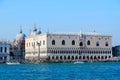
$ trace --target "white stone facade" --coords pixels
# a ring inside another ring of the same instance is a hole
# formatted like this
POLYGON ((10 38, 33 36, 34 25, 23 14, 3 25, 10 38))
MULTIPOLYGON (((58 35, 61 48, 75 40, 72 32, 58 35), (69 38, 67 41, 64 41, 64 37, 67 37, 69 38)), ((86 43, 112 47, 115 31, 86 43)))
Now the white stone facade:
POLYGON ((110 35, 103 35, 95 32, 87 33, 79 32, 81 33, 50 33, 40 34, 32 35, 28 36, 25 40, 25 58, 31 60, 37 60, 40 56, 40 59, 45 59, 51 61, 84 61, 105 61, 110 59, 111 57, 112 59, 112 36, 110 35), (39 43, 42 45, 38 46, 38 44, 39 43))
POLYGON ((0 41, 0 62, 5 62, 10 60, 10 44, 8 42, 4 41, 0 41))

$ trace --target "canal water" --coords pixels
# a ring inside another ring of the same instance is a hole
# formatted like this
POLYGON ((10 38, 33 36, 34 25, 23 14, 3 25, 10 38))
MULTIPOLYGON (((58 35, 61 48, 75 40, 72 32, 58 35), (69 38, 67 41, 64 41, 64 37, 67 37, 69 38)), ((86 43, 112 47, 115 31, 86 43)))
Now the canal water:
POLYGON ((120 80, 120 62, 97 62, 93 63, 81 63, 77 64, 71 63, 50 63, 34 64, 22 64, 14 65, 0 64, 0 80, 120 80))

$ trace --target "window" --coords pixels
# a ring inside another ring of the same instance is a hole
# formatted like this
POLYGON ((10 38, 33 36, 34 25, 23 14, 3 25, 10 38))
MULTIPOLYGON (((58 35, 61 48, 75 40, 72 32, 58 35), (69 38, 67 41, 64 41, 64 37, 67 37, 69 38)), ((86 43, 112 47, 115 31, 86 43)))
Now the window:
POLYGON ((7 47, 5 47, 4 51, 6 54, 7 50, 7 47))
POLYGON ((90 40, 88 40, 87 43, 87 45, 90 45, 90 40))
POLYGON ((73 39, 72 41, 72 45, 75 45, 75 41, 73 39))
POLYGON ((107 43, 106 41, 105 46, 109 46, 108 41, 107 43))
POLYGON ((79 46, 83 46, 83 42, 80 42, 79 46))
POLYGON ((99 42, 98 43, 97 41, 96 46, 99 46, 99 42))
POLYGON ((65 45, 65 40, 62 40, 62 45, 65 45))
POLYGON ((52 45, 55 45, 55 40, 52 40, 52 45))
POLYGON ((0 51, 0 52, 4 52, 1 50, 3 50, 1 46, 0 51))

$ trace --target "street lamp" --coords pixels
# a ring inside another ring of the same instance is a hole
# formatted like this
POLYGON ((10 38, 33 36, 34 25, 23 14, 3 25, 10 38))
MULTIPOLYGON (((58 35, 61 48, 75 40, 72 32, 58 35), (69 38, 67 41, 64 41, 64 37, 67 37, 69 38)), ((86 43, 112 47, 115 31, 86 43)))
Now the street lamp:
POLYGON ((40 60, 40 49, 41 43, 39 42, 37 42, 38 48, 38 60, 40 60))

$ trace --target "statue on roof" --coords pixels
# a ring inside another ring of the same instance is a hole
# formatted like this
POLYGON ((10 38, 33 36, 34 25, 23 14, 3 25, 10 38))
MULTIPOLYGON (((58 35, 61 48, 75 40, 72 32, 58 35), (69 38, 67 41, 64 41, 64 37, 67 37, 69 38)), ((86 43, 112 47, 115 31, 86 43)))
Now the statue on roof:
POLYGON ((34 24, 34 28, 33 31, 36 32, 37 31, 36 26, 36 24, 34 24))

